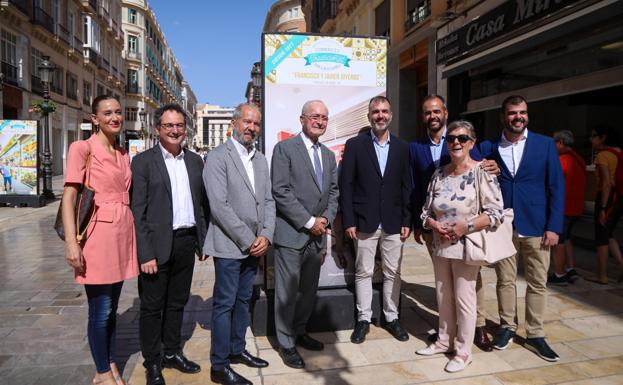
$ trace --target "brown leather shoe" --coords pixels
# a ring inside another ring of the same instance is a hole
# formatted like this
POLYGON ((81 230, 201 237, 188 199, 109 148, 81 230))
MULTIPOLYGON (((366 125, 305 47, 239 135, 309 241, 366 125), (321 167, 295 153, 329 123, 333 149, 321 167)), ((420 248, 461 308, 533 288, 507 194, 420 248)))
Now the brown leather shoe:
POLYGON ((492 351, 492 345, 490 340, 486 332, 486 330, 484 326, 480 327, 476 327, 475 332, 474 340, 474 344, 483 351, 488 352, 492 351))

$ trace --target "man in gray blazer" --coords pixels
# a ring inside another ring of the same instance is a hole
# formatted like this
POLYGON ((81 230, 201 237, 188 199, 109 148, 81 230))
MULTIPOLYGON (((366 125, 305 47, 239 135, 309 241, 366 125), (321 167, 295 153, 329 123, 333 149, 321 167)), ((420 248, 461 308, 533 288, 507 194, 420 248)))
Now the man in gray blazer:
POLYGON ((211 378, 213 382, 225 384, 252 384, 232 369, 229 364, 241 363, 251 367, 259 368, 268 366, 267 362, 250 354, 245 348, 245 336, 249 321, 249 303, 260 257, 264 256, 272 240, 275 224, 275 204, 272 196, 268 165, 265 156, 255 149, 254 144, 260 133, 260 111, 253 104, 241 104, 235 109, 231 123, 233 137, 210 152, 207 157, 203 173, 204 181, 210 181, 206 189, 211 211, 210 224, 203 249, 204 255, 214 256, 215 280, 213 295, 211 353, 211 378))
POLYGON ((312 100, 304 104, 300 118, 302 133, 275 146, 271 164, 272 190, 276 205, 277 213, 274 243, 275 247, 275 320, 277 336, 280 347, 279 353, 286 365, 295 368, 302 368, 306 365, 294 346, 298 345, 310 350, 323 350, 323 344, 306 334, 306 325, 314 305, 318 285, 321 262, 328 224, 333 222, 338 206, 337 168, 334 154, 325 146, 319 143, 319 138, 326 131, 328 120, 328 109, 322 101, 312 100))

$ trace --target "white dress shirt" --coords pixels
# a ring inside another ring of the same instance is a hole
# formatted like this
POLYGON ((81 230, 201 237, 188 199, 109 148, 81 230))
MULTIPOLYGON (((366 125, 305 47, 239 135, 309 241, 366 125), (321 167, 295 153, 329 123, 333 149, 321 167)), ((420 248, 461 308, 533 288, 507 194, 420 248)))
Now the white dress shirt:
POLYGON ((528 134, 528 129, 526 128, 523 133, 519 140, 515 143, 513 143, 508 140, 503 131, 501 138, 499 146, 499 152, 502 160, 510 172, 513 177, 514 177, 520 165, 523 155, 528 134))
MULTIPOLYGON (((312 166, 314 166, 314 147, 315 143, 310 139, 301 131, 300 137, 301 136, 309 155, 312 166)), ((312 216, 306 223, 304 226, 307 229, 311 229, 313 226, 316 218, 312 216)), ((318 149, 321 168, 323 167, 322 163, 322 159, 321 148, 318 149)))
POLYGON ((255 194, 254 175, 254 171, 252 161, 256 152, 255 146, 249 151, 240 143, 236 139, 232 138, 233 143, 237 150, 244 168, 249 179, 252 189, 255 194))
POLYGON ((173 213, 173 230, 192 227, 195 225, 194 209, 187 170, 184 158, 184 151, 182 150, 179 155, 174 156, 170 153, 160 144, 159 144, 165 163, 171 184, 172 203, 173 213))
MULTIPOLYGON (((503 131, 498 150, 502 160, 513 177, 515 177, 517 171, 520 165, 523 155, 528 134, 528 130, 527 127, 517 142, 513 143, 508 140, 503 131)), ((514 235, 522 238, 527 237, 514 230, 514 235)))

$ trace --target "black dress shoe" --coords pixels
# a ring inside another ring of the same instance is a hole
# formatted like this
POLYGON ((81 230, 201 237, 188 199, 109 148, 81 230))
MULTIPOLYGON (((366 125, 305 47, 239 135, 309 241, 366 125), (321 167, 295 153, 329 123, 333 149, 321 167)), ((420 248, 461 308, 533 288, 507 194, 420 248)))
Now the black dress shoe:
POLYGON ((257 368, 263 368, 269 366, 268 362, 258 357, 253 356, 246 350, 245 350, 239 354, 234 355, 230 355, 229 358, 230 363, 235 364, 241 363, 250 367, 257 368))
POLYGON ((156 364, 153 364, 146 367, 146 385, 165 385, 165 381, 162 373, 160 365, 156 364))
POLYGON ((367 321, 363 320, 362 321, 358 321, 355 326, 353 333, 351 335, 350 339, 352 343, 359 344, 365 341, 366 334, 369 332, 369 327, 370 323, 367 321))
POLYGON ((474 338, 474 344, 479 348, 485 352, 489 352, 493 350, 492 344, 487 334, 484 326, 480 327, 476 327, 474 338))
POLYGON ((288 349, 282 348, 279 349, 279 354, 283 361, 286 366, 297 369, 301 369, 305 367, 305 363, 302 358, 299 354, 295 347, 293 347, 288 349))
POLYGON ((386 325, 386 329, 392 334, 392 336, 398 340, 403 342, 408 340, 409 336, 407 332, 402 328, 398 320, 399 319, 396 319, 391 322, 390 322, 386 325))
POLYGON ((200 372, 201 369, 199 365, 196 363, 187 359, 183 354, 184 353, 179 352, 171 356, 165 354, 162 361, 163 363, 163 367, 169 368, 173 368, 185 373, 195 373, 200 372))
POLYGON ((232 369, 228 365, 221 370, 216 370, 211 367, 210 373, 210 377, 212 382, 221 384, 230 385, 254 385, 250 381, 237 373, 232 369))
POLYGON ((316 351, 320 351, 324 349, 324 344, 318 340, 314 339, 307 334, 303 334, 296 337, 295 344, 304 348, 308 350, 316 351))

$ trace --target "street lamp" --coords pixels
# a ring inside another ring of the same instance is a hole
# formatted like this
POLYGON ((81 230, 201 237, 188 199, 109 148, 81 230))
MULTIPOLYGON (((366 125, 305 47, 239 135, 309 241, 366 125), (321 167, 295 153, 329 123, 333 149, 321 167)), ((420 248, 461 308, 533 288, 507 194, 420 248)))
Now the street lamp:
POLYGON ((261 98, 262 76, 261 65, 259 62, 255 62, 252 67, 251 73, 253 93, 253 103, 259 107, 261 104, 261 98))
POLYGON ((38 67, 40 79, 43 87, 43 96, 44 100, 42 108, 42 113, 44 120, 44 128, 43 137, 44 141, 43 162, 43 195, 45 199, 54 199, 54 194, 52 190, 52 165, 50 149, 49 118, 49 113, 51 110, 49 88, 56 66, 49 60, 50 56, 42 56, 42 61, 38 67))

